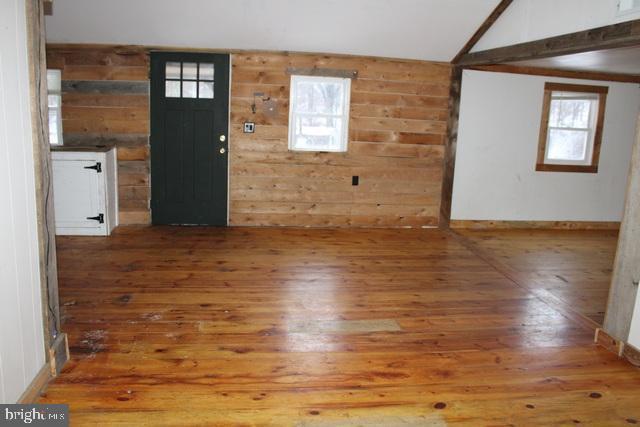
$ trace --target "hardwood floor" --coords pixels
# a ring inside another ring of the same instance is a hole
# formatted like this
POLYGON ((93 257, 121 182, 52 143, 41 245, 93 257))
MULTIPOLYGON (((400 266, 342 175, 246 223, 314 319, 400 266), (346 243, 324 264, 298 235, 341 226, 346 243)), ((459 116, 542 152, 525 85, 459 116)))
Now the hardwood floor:
POLYGON ((467 238, 473 245, 487 256, 487 260, 517 282, 542 297, 548 297, 592 320, 599 325, 603 323, 617 243, 617 231, 603 230, 511 230, 455 230, 459 234, 467 238))
POLYGON ((111 238, 58 238, 60 285, 65 331, 70 335, 72 359, 42 397, 41 402, 70 404, 72 425, 281 425, 318 427, 335 426, 475 426, 628 425, 640 422, 640 371, 593 343, 593 329, 509 278, 468 247, 460 236, 436 230, 402 229, 285 229, 233 228, 223 229, 155 227, 151 228, 121 228, 111 238))

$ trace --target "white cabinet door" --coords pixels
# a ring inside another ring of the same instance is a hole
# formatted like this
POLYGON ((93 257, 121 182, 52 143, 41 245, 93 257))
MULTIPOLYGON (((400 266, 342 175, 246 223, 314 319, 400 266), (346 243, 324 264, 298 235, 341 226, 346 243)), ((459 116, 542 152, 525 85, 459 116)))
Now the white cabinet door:
MULTIPOLYGON (((70 228, 77 229, 86 229, 86 234, 101 234, 100 229, 105 229, 104 220, 92 219, 105 214, 104 205, 104 186, 101 182, 102 174, 94 170, 99 161, 89 160, 53 160, 54 186, 54 202, 56 221, 56 229, 59 234, 66 234, 65 229, 70 228)), ((77 230, 81 232, 72 234, 85 234, 81 230, 77 230)))

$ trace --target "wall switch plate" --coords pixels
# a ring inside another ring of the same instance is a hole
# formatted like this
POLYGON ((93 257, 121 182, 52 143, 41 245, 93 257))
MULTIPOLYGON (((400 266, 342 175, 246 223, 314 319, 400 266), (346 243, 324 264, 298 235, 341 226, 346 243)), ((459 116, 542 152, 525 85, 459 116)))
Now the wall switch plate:
POLYGON ((244 122, 244 126, 243 131, 245 133, 254 133, 255 131, 255 123, 253 122, 244 122))

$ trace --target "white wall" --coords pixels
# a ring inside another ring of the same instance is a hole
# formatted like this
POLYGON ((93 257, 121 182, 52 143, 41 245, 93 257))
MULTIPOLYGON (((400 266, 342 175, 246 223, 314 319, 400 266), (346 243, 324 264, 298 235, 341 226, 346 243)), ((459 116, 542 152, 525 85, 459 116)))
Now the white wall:
POLYGON ((584 30, 640 18, 640 13, 617 16, 617 0, 515 0, 476 45, 471 51, 478 51, 540 39, 584 30))
POLYGON ((629 334, 628 343, 635 347, 636 349, 640 349, 640 292, 637 293, 636 301, 629 334))
POLYGON ((24 0, 1 0, 0 5, 0 403, 14 403, 44 364, 45 360, 39 272, 33 153, 30 115, 25 6, 24 0))
POLYGON ((458 141, 452 207, 452 219, 467 220, 612 221, 620 221, 622 215, 630 157, 640 103, 640 89, 637 84, 597 82, 465 70, 463 76, 458 141), (544 87, 546 81, 601 85, 609 86, 599 168, 598 174, 578 173, 535 172, 544 87))
POLYGON ((498 0, 232 0, 65 0, 55 2, 53 16, 46 18, 48 42, 103 43, 152 45, 199 48, 303 51, 444 61, 451 60, 497 4, 498 0))

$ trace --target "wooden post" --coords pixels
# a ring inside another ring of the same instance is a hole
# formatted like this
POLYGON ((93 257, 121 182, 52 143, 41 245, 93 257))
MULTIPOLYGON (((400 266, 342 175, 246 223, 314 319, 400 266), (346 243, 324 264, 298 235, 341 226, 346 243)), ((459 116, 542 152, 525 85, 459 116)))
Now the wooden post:
POLYGON ((462 78, 462 68, 455 66, 452 69, 451 83, 449 97, 449 112, 445 145, 442 187, 439 226, 442 228, 448 228, 450 223, 455 162, 456 153, 460 102, 462 78))
POLYGON ((449 228, 451 216, 451 212, 454 172, 455 172, 455 161, 457 145, 457 139, 462 78, 463 69, 455 64, 468 53, 497 20, 509 6, 513 0, 502 0, 491 13, 483 22, 477 30, 458 53, 452 60, 451 81, 449 96, 449 111, 445 144, 441 198, 439 225, 440 228, 449 228))
POLYGON ((633 151, 628 182, 624 214, 621 226, 618 244, 604 325, 605 332, 617 339, 627 343, 640 277, 640 118, 637 127, 636 141, 633 151))
POLYGON ((36 197, 42 302, 45 342, 45 353, 50 364, 52 351, 58 361, 52 365, 55 371, 59 371, 67 357, 62 358, 58 355, 67 354, 66 339, 61 331, 58 292, 58 280, 55 238, 55 225, 53 203, 53 189, 51 159, 49 143, 48 123, 47 87, 43 0, 26 0, 26 5, 28 40, 29 70, 33 140, 34 150, 36 197))

